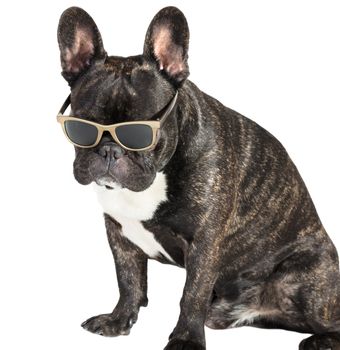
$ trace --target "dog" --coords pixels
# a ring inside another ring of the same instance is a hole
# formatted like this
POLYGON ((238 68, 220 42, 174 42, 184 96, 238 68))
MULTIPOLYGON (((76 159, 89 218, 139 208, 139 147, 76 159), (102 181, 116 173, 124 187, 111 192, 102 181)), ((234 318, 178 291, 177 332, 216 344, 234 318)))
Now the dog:
POLYGON ((82 185, 93 183, 103 208, 108 239, 114 257, 120 294, 120 298, 113 312, 93 317, 83 323, 82 327, 91 332, 105 336, 127 335, 136 320, 141 306, 147 306, 147 260, 151 259, 185 268, 187 276, 180 305, 181 309, 178 322, 170 336, 165 350, 187 349, 196 350, 206 348, 204 325, 213 329, 223 329, 245 325, 267 328, 278 328, 313 334, 299 344, 299 349, 340 349, 340 302, 338 256, 335 247, 324 229, 305 185, 284 147, 271 134, 255 123, 202 92, 189 79, 188 55, 189 31, 185 15, 176 7, 166 7, 156 14, 147 31, 142 55, 128 57, 108 56, 104 48, 100 33, 93 19, 82 9, 73 6, 62 13, 58 29, 58 39, 63 76, 71 87, 71 94, 57 115, 66 136, 75 146, 74 177, 82 185), (72 108, 69 117, 63 114, 70 103, 72 108))

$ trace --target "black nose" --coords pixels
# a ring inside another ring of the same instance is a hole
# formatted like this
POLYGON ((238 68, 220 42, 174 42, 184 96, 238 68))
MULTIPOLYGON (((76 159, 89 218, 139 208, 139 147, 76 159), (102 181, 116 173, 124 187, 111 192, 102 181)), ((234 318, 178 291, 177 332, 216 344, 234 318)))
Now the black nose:
POLYGON ((122 157, 125 153, 124 148, 123 150, 120 146, 113 142, 107 142, 101 146, 98 151, 98 154, 102 156, 102 157, 106 159, 109 157, 109 159, 118 159, 122 157))

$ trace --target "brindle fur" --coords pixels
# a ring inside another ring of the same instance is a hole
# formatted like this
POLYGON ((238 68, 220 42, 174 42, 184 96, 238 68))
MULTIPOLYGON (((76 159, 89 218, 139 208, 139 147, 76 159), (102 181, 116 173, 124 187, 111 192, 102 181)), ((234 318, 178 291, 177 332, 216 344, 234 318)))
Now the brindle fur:
MULTIPOLYGON (((154 150, 146 152, 127 152, 117 148, 107 135, 95 149, 76 149, 74 172, 76 179, 83 184, 89 184, 106 174, 133 191, 141 191, 149 187, 158 171, 163 171, 167 179, 167 201, 160 204, 152 219, 142 223, 163 246, 178 266, 186 268, 187 276, 182 298, 180 316, 166 349, 205 349, 204 324, 212 328, 226 328, 245 324, 240 317, 246 311, 253 316, 253 327, 280 328, 315 334, 300 344, 300 349, 340 349, 339 273, 337 252, 321 223, 304 183, 284 148, 272 135, 252 121, 225 106, 199 90, 193 83, 186 79, 189 73, 187 62, 189 32, 185 18, 179 10, 172 6, 160 11, 151 23, 146 36, 143 55, 128 57, 107 57, 98 29, 90 16, 80 8, 70 8, 63 13, 59 24, 58 35, 64 77, 70 83, 72 94, 72 113, 100 123, 109 123, 139 119, 154 115, 164 107, 178 89, 179 93, 177 107, 162 130, 158 144, 154 150), (155 49, 164 28, 171 34, 163 38, 166 44, 155 49), (112 159, 112 154, 124 162, 120 169, 112 159), (114 146, 115 152, 106 152, 114 146)), ((105 214, 108 238, 114 256, 120 293, 119 302, 112 313, 91 318, 83 324, 84 328, 92 332, 110 336, 128 333, 137 318, 139 307, 147 304, 147 257, 139 248, 122 236, 120 224, 105 214)), ((163 256, 157 256, 159 262, 172 263, 163 256)))

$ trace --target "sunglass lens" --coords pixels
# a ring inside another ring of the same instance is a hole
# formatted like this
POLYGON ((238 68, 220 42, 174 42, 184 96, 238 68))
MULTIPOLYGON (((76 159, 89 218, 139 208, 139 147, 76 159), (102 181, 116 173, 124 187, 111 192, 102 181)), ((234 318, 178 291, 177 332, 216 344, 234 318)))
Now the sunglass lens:
POLYGON ((94 144, 95 144, 96 140, 97 140, 98 132, 97 128, 93 125, 89 124, 79 121, 71 120, 67 120, 69 121, 65 121, 65 129, 68 136, 71 141, 76 144, 82 146, 90 146, 94 144))
POLYGON ((130 125, 126 125, 118 126, 115 131, 118 139, 123 146, 133 149, 142 149, 147 147, 151 145, 153 138, 153 132, 151 127, 147 125, 139 124, 132 124, 130 125))

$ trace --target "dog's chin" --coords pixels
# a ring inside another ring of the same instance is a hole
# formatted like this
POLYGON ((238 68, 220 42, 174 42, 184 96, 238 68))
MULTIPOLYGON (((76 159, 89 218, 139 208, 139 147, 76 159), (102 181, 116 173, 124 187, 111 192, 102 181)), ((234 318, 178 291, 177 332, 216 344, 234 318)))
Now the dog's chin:
POLYGON ((105 174, 107 175, 97 177, 93 179, 93 182, 100 186, 104 187, 109 190, 113 190, 126 189, 135 192, 141 192, 147 189, 153 183, 156 174, 148 174, 148 176, 139 176, 131 177, 127 179, 121 179, 121 180, 114 176, 111 176, 111 174, 105 174))
POLYGON ((122 189, 124 186, 111 177, 102 177, 104 178, 99 178, 95 180, 95 182, 98 186, 102 186, 109 190, 120 189, 122 189))

